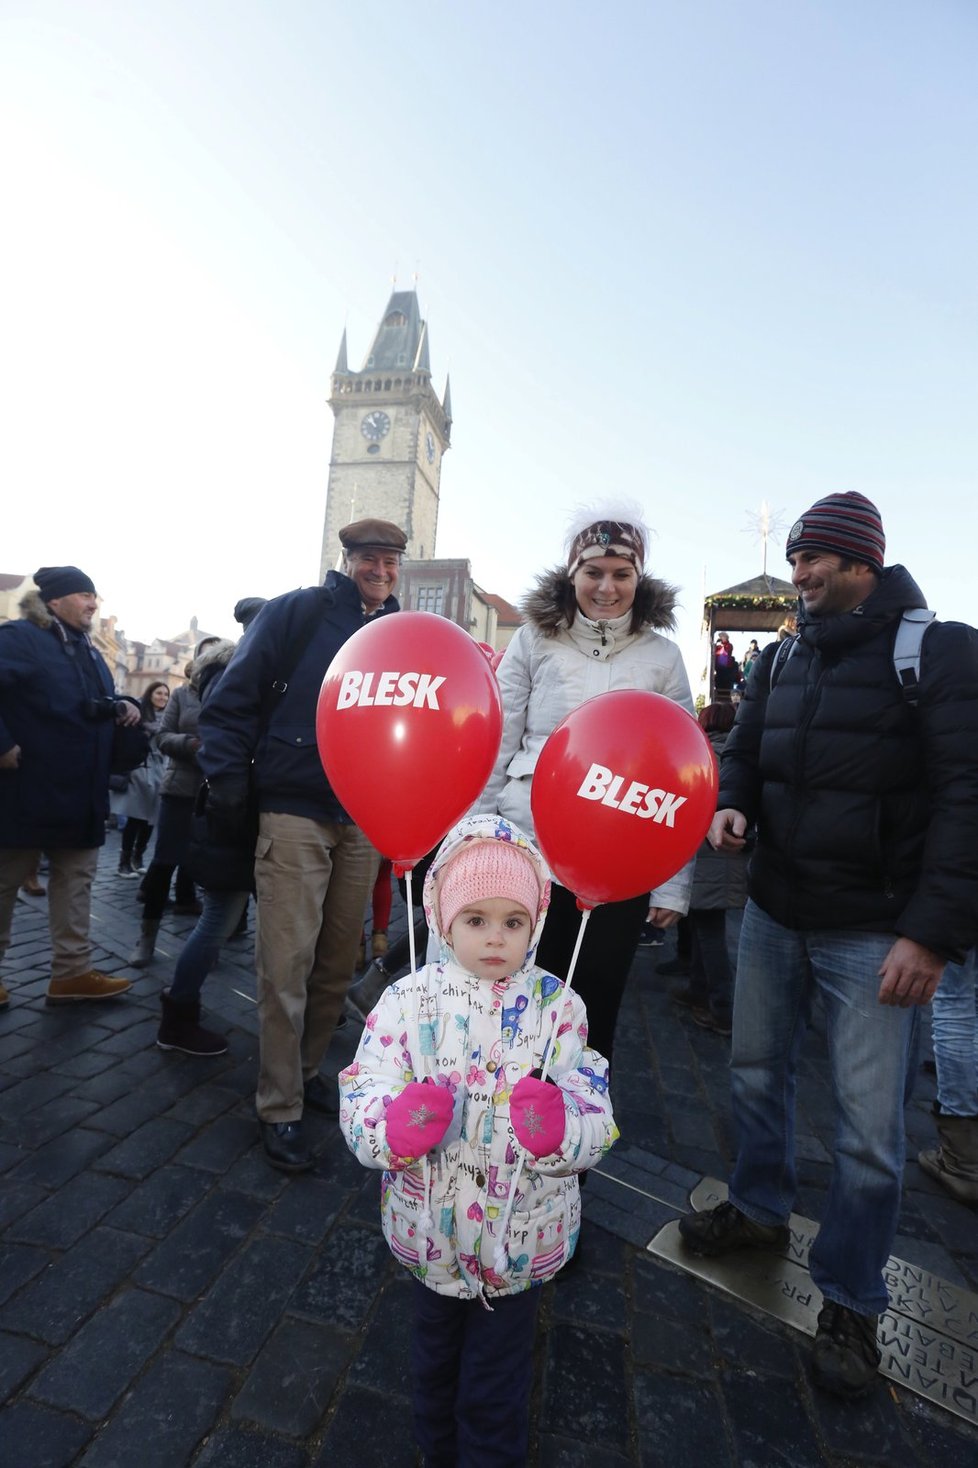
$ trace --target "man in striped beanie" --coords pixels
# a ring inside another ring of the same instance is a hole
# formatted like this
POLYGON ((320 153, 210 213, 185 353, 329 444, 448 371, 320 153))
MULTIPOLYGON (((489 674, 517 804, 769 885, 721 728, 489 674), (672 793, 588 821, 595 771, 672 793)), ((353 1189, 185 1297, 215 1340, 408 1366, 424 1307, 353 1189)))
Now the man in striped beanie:
MULTIPOLYGON (((931 622, 920 650, 915 700, 909 702, 894 667, 894 642, 901 625, 927 620, 926 599, 904 566, 884 566, 885 536, 878 508, 859 492, 822 497, 792 524, 785 549, 799 597, 798 633, 787 656, 773 643, 760 656, 723 752, 718 807, 708 838, 717 850, 740 851, 751 826, 757 831, 737 968, 731 1063, 732 1106, 740 1145, 726 1203, 680 1220, 685 1249, 712 1257, 745 1248, 786 1249, 797 1183, 793 1151, 796 1055, 816 996, 825 1010, 837 1120, 832 1177, 808 1268, 823 1297, 814 1344, 813 1371, 817 1386, 848 1398, 864 1394, 877 1379, 877 1318, 889 1304, 883 1274, 898 1222, 905 1147, 903 1105, 919 1006, 929 1003, 948 961, 959 961, 975 941, 978 882, 978 632, 961 624, 931 622)), ((978 1149, 978 1117, 964 1119, 963 1144, 978 1149)))

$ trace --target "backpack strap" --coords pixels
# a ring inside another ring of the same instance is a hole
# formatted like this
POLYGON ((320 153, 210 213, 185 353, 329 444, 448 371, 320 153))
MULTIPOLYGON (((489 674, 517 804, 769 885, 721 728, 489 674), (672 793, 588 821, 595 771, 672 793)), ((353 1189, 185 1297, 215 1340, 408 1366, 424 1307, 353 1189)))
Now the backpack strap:
POLYGON ((897 628, 893 651, 894 668, 906 702, 915 706, 919 697, 919 682, 921 647, 925 634, 935 619, 935 612, 926 608, 912 608, 904 611, 897 628))
POLYGON ((798 640, 797 633, 784 638, 778 647, 772 662, 770 671, 769 692, 773 690, 787 661, 795 650, 798 640))
POLYGON ((291 639, 286 648, 280 675, 263 691, 260 714, 261 729, 267 727, 277 699, 286 693, 291 679, 317 628, 324 608, 332 603, 332 599, 327 600, 322 594, 325 588, 320 587, 312 589, 321 594, 310 597, 291 639))

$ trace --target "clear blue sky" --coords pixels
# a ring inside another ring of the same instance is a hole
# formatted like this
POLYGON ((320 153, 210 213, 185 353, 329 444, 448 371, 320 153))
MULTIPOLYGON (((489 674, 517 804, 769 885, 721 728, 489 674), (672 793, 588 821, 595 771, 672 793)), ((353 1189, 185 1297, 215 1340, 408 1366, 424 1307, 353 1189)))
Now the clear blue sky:
MULTIPOLYGON (((343 325, 359 364, 392 288, 418 282, 438 389, 451 371, 456 426, 443 474, 438 554, 469 556, 479 583, 516 600, 540 568, 557 560, 568 510, 607 491, 639 498, 656 533, 653 568, 683 587, 682 643, 695 681, 701 595, 761 570, 748 516, 766 499, 786 526, 821 493, 855 487, 881 505, 893 560, 907 563, 942 616, 975 618, 970 553, 976 522, 978 7, 966 0, 701 0, 582 4, 257 0, 4 0, 0 10, 0 116, 3 188, 0 477, 6 507, 0 571, 73 560, 88 569, 130 636, 173 635, 196 613, 206 628, 232 632, 230 608, 240 594, 273 594, 316 577, 332 425, 325 399, 343 325)), ((768 566, 783 575, 783 529, 768 566)))

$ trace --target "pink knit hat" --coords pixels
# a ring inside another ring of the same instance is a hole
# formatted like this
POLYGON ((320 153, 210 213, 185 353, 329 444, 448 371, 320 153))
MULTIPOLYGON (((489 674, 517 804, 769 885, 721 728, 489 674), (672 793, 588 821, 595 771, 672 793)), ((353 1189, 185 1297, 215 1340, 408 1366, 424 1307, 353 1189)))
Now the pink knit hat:
POLYGON ((466 845, 448 864, 441 875, 438 900, 441 930, 446 936, 452 923, 462 909, 477 902, 496 897, 505 897, 524 907, 535 922, 539 912, 541 893, 539 878, 531 857, 513 844, 500 840, 476 840, 466 845))

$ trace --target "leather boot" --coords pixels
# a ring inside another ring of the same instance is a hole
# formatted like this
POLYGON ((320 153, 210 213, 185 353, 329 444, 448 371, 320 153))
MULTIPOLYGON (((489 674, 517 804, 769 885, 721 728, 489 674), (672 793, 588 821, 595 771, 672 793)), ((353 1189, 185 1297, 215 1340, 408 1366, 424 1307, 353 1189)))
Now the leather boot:
POLYGON ((155 942, 160 924, 158 920, 143 920, 140 925, 140 936, 138 942, 129 956, 127 961, 130 966, 141 968, 148 966, 152 961, 155 951, 155 942))
POLYGON ((945 1190, 958 1201, 973 1207, 978 1206, 978 1116, 956 1116, 941 1112, 935 1117, 940 1143, 936 1149, 918 1153, 918 1163, 926 1173, 940 1183, 945 1190))
POLYGON ((201 1056, 217 1056, 227 1053, 228 1046, 225 1037, 200 1026, 200 1001, 180 1002, 171 999, 167 990, 161 994, 162 1015, 156 1043, 159 1048, 166 1050, 178 1050, 187 1054, 201 1056))
POLYGON ((364 1021, 391 982, 391 977, 384 968, 379 960, 375 959, 348 992, 347 1001, 364 1021))

